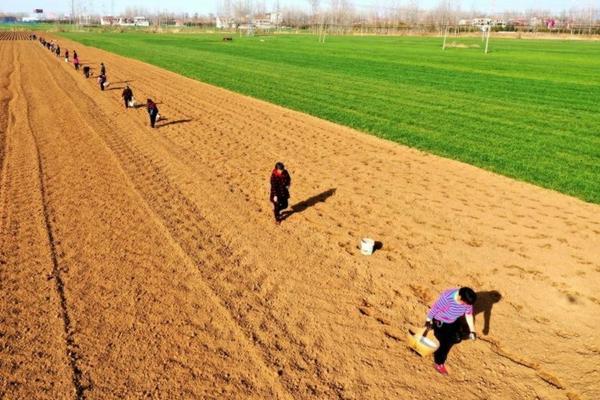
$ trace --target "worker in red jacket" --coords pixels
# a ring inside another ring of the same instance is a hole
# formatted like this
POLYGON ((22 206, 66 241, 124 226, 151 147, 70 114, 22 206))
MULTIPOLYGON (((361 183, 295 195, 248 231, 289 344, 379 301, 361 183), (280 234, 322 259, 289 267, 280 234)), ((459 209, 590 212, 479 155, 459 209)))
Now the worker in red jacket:
POLYGON ((288 207, 288 200, 290 196, 289 192, 289 188, 291 184, 291 178, 283 163, 281 162, 277 162, 272 172, 270 180, 271 187, 270 194, 270 200, 273 204, 274 210, 275 221, 278 225, 283 219, 281 213, 284 210, 288 207))
POLYGON ((150 120, 150 124, 152 128, 155 128, 155 123, 156 123, 159 112, 158 108, 155 102, 153 102, 149 97, 147 100, 147 111, 149 115, 150 120))

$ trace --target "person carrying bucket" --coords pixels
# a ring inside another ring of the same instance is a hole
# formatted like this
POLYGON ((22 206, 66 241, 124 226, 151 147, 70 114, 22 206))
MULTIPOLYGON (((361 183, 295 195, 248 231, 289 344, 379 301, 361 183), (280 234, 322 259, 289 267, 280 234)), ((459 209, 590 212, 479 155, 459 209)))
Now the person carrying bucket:
POLYGON ((159 112, 158 108, 155 102, 149 98, 148 97, 146 106, 149 116, 150 120, 150 124, 152 128, 155 128, 155 123, 156 123, 159 112))
POLYGON ((440 344, 438 348, 434 353, 435 370, 444 375, 448 374, 445 364, 448 354, 453 346, 466 338, 476 340, 473 317, 473 305, 475 304, 477 297, 476 293, 470 287, 462 287, 445 290, 436 301, 429 311, 427 315, 425 326, 428 329, 433 329, 434 333, 440 344))
POLYGON ((126 86, 122 93, 122 97, 124 101, 125 108, 133 107, 133 92, 129 85, 126 85, 126 86))
POLYGON ((106 86, 107 79, 106 76, 101 74, 98 78, 98 81, 101 91, 104 91, 106 86))
POLYGON ((281 212, 288 207, 289 192, 289 188, 291 184, 291 178, 283 163, 281 162, 277 162, 272 172, 270 180, 271 187, 270 194, 270 200, 273 204, 275 220, 276 224, 280 224, 283 219, 281 212))

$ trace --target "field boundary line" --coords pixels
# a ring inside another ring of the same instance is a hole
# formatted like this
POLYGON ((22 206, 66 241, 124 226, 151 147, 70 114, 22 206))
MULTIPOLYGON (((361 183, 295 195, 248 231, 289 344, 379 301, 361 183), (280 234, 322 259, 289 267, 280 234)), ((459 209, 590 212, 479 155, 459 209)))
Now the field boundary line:
MULTIPOLYGON (((10 66, 10 72, 6 73, 8 83, 0 91, 0 96, 4 90, 7 92, 8 96, 6 103, 6 109, 0 111, 4 113, 6 118, 6 124, 0 134, 0 204, 2 204, 4 210, 7 210, 8 199, 6 193, 6 189, 8 178, 8 163, 9 141, 8 129, 10 125, 10 104, 13 99, 10 89, 10 84, 13 80, 13 76, 15 72, 16 57, 13 50, 12 55, 12 62, 5 64, 10 66)), ((0 216, 0 235, 4 230, 5 226, 5 221, 8 217, 8 213, 4 214, 0 216)), ((3 46, 3 50, 8 48, 3 46)), ((0 253, 0 257, 2 257, 2 253, 0 253)))

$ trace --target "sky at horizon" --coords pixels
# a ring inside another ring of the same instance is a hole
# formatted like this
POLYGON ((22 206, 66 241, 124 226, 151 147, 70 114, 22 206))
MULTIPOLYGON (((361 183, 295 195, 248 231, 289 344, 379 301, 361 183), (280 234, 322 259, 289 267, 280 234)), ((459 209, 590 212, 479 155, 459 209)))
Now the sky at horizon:
MULTIPOLYGON (((75 0, 76 3, 87 5, 87 9, 95 13, 107 15, 113 13, 118 14, 128 7, 140 7, 152 12, 156 11, 183 12, 203 14, 216 13, 218 1, 214 0, 81 0, 75 0)), ((587 8, 591 6, 595 8, 600 8, 600 0, 454 0, 453 4, 460 4, 462 10, 476 10, 484 12, 499 12, 509 10, 524 11, 530 9, 542 9, 557 12, 575 7, 587 8)), ((71 0, 1 0, 0 5, 0 12, 25 12, 29 13, 36 8, 43 8, 46 12, 59 13, 69 13, 71 6, 71 0)), ((395 4, 408 4, 410 0, 399 1, 395 0, 348 0, 358 9, 366 9, 395 4)), ((309 9, 308 0, 279 0, 280 6, 291 6, 305 9, 309 9)), ((435 7, 440 0, 416 0, 420 7, 425 9, 435 7)), ((267 4, 267 10, 275 4, 277 0, 258 0, 267 4)), ((328 4, 329 0, 321 0, 321 4, 328 4)))

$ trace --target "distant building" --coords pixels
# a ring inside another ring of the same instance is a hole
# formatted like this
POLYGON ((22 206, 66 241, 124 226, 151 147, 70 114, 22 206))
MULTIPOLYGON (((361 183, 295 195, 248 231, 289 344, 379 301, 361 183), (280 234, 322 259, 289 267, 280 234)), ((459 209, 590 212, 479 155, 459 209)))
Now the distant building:
POLYGON ((484 26, 490 26, 492 21, 490 18, 476 18, 472 20, 472 25, 475 26, 481 27, 484 26))
POLYGON ((238 26, 237 25, 234 19, 229 17, 226 17, 216 16, 215 20, 215 24, 217 29, 234 29, 238 26))
POLYGON ((543 20, 537 17, 532 17, 529 21, 529 26, 534 27, 538 27, 542 25, 543 25, 543 20))
POLYGON ((100 20, 100 24, 103 26, 108 26, 117 25, 119 21, 119 18, 111 16, 102 16, 100 20))
POLYGON ((281 13, 273 13, 275 12, 259 15, 247 16, 238 20, 229 17, 217 16, 215 18, 215 25, 217 29, 236 29, 247 30, 262 29, 264 30, 277 28, 282 20, 281 13))
POLYGON ((507 25, 506 21, 502 18, 493 18, 491 22, 491 25, 497 27, 506 27, 507 25))
POLYGON ((0 16, 0 23, 15 23, 17 22, 17 18, 13 16, 0 16))
POLYGON ((150 24, 149 20, 145 17, 140 16, 132 18, 124 17, 119 18, 117 25, 122 26, 131 26, 148 27, 150 24))
POLYGON ((257 16, 253 20, 254 26, 259 29, 271 29, 275 28, 280 24, 281 18, 281 13, 268 13, 266 14, 257 16))

